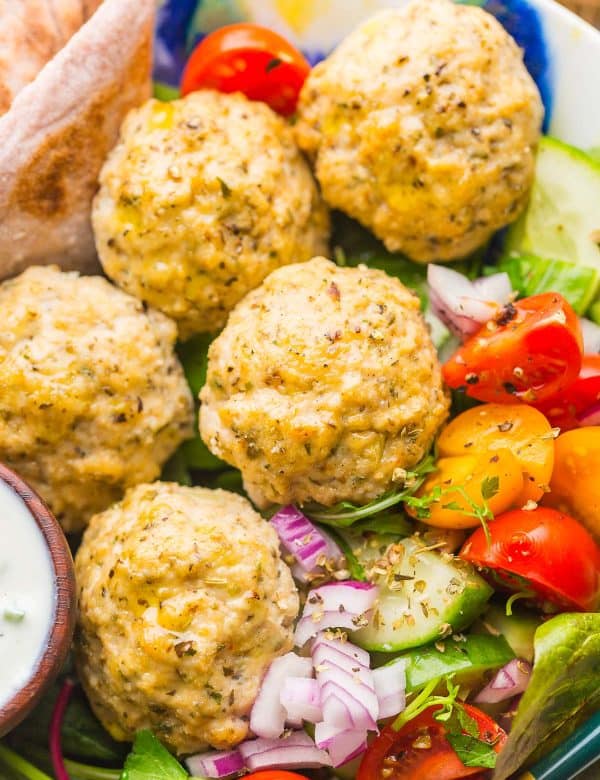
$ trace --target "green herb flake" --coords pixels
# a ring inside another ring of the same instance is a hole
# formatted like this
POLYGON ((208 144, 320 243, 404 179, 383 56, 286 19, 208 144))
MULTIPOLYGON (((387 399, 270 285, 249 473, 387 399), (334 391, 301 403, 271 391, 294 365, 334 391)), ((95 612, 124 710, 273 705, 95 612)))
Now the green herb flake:
POLYGON ((270 72, 282 64, 282 60, 278 58, 272 58, 267 64, 265 68, 265 72, 268 73, 270 72))
POLYGON ((497 475, 492 477, 485 477, 481 485, 481 495, 484 500, 489 500, 499 493, 499 478, 497 475))
POLYGON ((224 198, 228 198, 232 195, 232 190, 228 185, 222 178, 218 177, 217 176, 217 181, 218 181, 221 187, 222 194, 224 198))

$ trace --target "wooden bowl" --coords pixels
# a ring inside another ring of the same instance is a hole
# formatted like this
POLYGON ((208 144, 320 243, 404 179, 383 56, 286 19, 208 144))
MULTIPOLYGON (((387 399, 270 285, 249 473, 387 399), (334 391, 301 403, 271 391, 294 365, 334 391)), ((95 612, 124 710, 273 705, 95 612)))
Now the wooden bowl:
POLYGON ((23 500, 42 533, 48 548, 54 572, 55 600, 55 614, 46 642, 46 646, 28 682, 9 699, 0 709, 0 737, 6 734, 28 715, 60 671, 65 661, 71 645, 75 624, 75 581, 72 557, 66 539, 57 521, 46 505, 33 489, 8 467, 0 462, 0 479, 23 500))

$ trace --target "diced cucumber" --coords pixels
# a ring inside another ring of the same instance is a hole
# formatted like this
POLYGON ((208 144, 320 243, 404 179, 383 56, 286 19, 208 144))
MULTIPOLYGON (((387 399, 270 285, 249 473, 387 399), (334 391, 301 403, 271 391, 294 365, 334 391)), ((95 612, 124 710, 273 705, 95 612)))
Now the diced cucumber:
POLYGON ((486 611, 473 629, 477 631, 485 631, 494 636, 502 636, 518 657, 533 663, 534 655, 534 634, 542 621, 531 613, 515 609, 512 615, 507 616, 505 608, 493 603, 486 611))
POLYGON ((401 661, 405 663, 406 687, 407 694, 420 690, 432 680, 448 675, 453 675, 453 682, 470 689, 483 686, 488 675, 503 666, 515 657, 513 650, 502 636, 480 635, 471 634, 460 640, 450 638, 425 647, 414 649, 395 658, 388 666, 401 661))
POLYGON ((352 633, 352 641, 370 651, 393 652, 426 644, 443 638, 453 631, 459 631, 472 623, 481 612, 492 593, 492 589, 465 561, 427 549, 419 537, 409 537, 395 543, 392 557, 388 554, 391 566, 385 575, 376 573, 374 579, 380 586, 379 600, 368 625, 352 633))
POLYGON ((600 270, 600 163, 582 151, 549 137, 541 138, 537 157, 535 178, 528 207, 525 212, 507 231, 505 248, 507 252, 529 253, 545 258, 554 258, 600 270))
POLYGON ((581 315, 586 311, 597 293, 600 281, 600 269, 579 265, 565 261, 548 259, 529 254, 524 255, 512 252, 499 259, 498 270, 508 272, 512 285, 523 297, 556 290, 563 295, 577 313, 581 315))

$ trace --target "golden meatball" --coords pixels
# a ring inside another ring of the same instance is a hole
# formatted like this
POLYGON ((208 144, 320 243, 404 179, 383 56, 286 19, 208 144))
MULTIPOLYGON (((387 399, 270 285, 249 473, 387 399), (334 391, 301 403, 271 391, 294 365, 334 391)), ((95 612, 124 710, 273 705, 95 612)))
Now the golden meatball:
POLYGON ((514 220, 525 205, 533 176, 535 147, 539 136, 543 110, 537 89, 525 67, 517 44, 491 15, 479 8, 455 4, 446 0, 415 0, 404 8, 385 11, 371 18, 346 38, 330 57, 312 69, 300 95, 297 142, 312 157, 325 200, 368 226, 391 251, 402 251, 416 261, 449 260, 467 255, 485 242, 493 232, 514 220))
POLYGON ((176 753, 193 753, 209 745, 224 749, 241 742, 248 734, 248 716, 264 674, 272 660, 293 647, 293 623, 298 611, 298 596, 289 569, 280 557, 277 534, 243 497, 228 492, 159 482, 130 489, 122 502, 93 518, 75 559, 79 599, 79 624, 76 640, 76 658, 80 678, 94 710, 106 729, 118 740, 130 740, 138 729, 149 728, 176 753))
POLYGON ((62 272, 55 267, 31 267, 21 275, 0 285, 0 310, 2 314, 0 342, 0 459, 13 468, 38 490, 68 532, 82 528, 93 513, 103 509, 122 496, 126 487, 158 477, 162 465, 182 441, 191 435, 193 423, 192 397, 173 349, 177 330, 169 319, 154 310, 145 311, 140 302, 110 285, 105 279, 62 272))
POLYGON ((328 236, 328 215, 308 167, 294 143, 291 128, 265 104, 250 101, 240 94, 223 94, 205 89, 168 104, 152 100, 129 115, 121 131, 121 139, 101 172, 101 188, 94 202, 93 219, 97 248, 104 270, 119 286, 175 319, 182 339, 197 333, 215 331, 224 326, 228 313, 238 301, 278 266, 310 259, 314 254, 326 251, 328 236))
POLYGON ((427 451, 448 410, 437 357, 416 298, 398 280, 367 267, 341 268, 322 258, 276 270, 234 309, 222 334, 210 345, 207 380, 201 394, 201 434, 211 451, 241 470, 246 491, 257 504, 315 501, 328 506, 344 499, 363 504, 390 488, 395 469, 413 467, 427 451))

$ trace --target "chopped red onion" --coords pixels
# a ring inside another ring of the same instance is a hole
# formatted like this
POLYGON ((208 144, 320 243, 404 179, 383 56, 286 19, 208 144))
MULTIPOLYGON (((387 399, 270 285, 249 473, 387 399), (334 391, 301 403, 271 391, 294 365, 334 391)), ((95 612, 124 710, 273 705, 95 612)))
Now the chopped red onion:
POLYGON ((498 671, 493 678, 474 699, 475 702, 494 704, 513 697, 523 692, 528 685, 531 673, 531 665, 527 662, 521 659, 513 659, 498 671))
POLYGON ((600 403, 596 403, 589 407, 576 416, 581 427, 594 426, 600 425, 600 403))
POLYGON ((333 540, 311 522, 302 512, 291 504, 282 508, 270 519, 278 534, 282 545, 296 560, 300 568, 306 572, 312 572, 317 568, 319 559, 323 558, 339 560, 344 557, 342 551, 333 540))
POLYGON ((259 739, 243 742, 238 749, 244 759, 246 767, 252 771, 271 768, 291 769, 302 768, 317 768, 323 766, 331 766, 331 760, 327 752, 318 748, 310 737, 303 731, 296 731, 285 737, 278 739, 259 739))
POLYGON ((432 310, 436 314, 455 336, 465 339, 477 332, 484 324, 498 314, 501 307, 508 303, 513 293, 509 277, 506 273, 500 273, 471 282, 468 278, 450 268, 430 263, 428 270, 429 297, 432 310))
POLYGON ((317 681, 313 679, 297 677, 289 677, 284 681, 280 696, 280 702, 287 714, 286 721, 301 724, 303 720, 313 723, 317 723, 322 720, 322 713, 320 687, 317 681))
POLYGON ((342 665, 347 657, 354 664, 358 663, 362 666, 370 668, 370 657, 367 651, 349 642, 345 642, 335 638, 328 638, 325 633, 320 633, 315 639, 312 645, 311 652, 313 660, 315 666, 327 660, 337 661, 335 662, 342 665))
POLYGON ((394 662, 376 669, 372 672, 374 687, 379 703, 379 718, 384 718, 396 715, 403 711, 405 707, 405 690, 406 678, 405 673, 406 663, 405 659, 399 659, 394 662))
POLYGON ((330 756, 334 767, 338 767, 343 765, 360 755, 366 750, 367 744, 367 732, 364 730, 340 730, 325 723, 318 723, 315 729, 315 740, 318 747, 326 749, 330 756))
POLYGON ((361 700, 351 693, 328 681, 321 689, 321 693, 323 716, 323 722, 341 729, 357 730, 361 729, 377 731, 377 724, 376 720, 378 712, 374 715, 361 700))
POLYGON ((244 759, 238 750, 232 750, 228 751, 212 751, 205 753, 191 756, 185 760, 188 770, 192 776, 202 776, 210 778, 223 778, 239 772, 245 768, 244 759))
POLYGON ((363 667, 356 666, 352 668, 343 669, 331 662, 326 662, 317 667, 317 680, 322 689, 328 682, 350 693, 362 702, 369 712, 373 713, 374 718, 378 718, 378 700, 374 689, 373 672, 363 667))
POLYGON ((595 354, 600 353, 600 325, 586 318, 580 318, 580 323, 582 331, 584 347, 584 352, 587 354, 595 354))
POLYGON ((272 662, 262 682, 250 715, 250 727, 253 733, 260 737, 271 738, 279 737, 285 729, 286 712, 280 701, 280 695, 285 680, 290 677, 312 677, 312 664, 311 659, 301 657, 293 653, 287 653, 272 662))
POLYGON ((359 628, 364 616, 371 610, 375 603, 378 593, 378 587, 370 583, 354 581, 347 581, 328 584, 310 591, 304 608, 302 617, 296 628, 295 641, 296 645, 301 646, 320 631, 327 628, 347 628, 353 630, 359 628))

